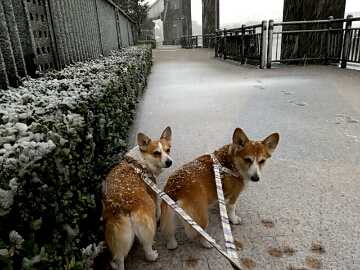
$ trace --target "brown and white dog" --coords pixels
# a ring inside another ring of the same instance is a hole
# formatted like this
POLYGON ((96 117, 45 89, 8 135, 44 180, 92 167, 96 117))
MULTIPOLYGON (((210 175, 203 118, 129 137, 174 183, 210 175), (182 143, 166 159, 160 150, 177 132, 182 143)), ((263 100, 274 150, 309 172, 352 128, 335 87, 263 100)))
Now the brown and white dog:
MULTIPOLYGON (((275 132, 262 141, 250 141, 241 128, 236 128, 233 134, 232 143, 224 146, 214 152, 214 155, 223 167, 225 167, 233 171, 235 176, 227 173, 223 174, 222 182, 227 211, 230 222, 234 224, 240 224, 242 219, 235 214, 236 202, 238 197, 250 181, 255 182, 260 181, 261 171, 266 161, 271 155, 277 147, 279 140, 279 134, 275 132)), ((169 178, 163 190, 176 202, 205 230, 208 225, 208 207, 218 200, 216 188, 215 177, 213 169, 213 160, 210 154, 205 154, 186 164, 172 174, 169 178)), ((174 235, 178 226, 182 221, 186 234, 190 239, 198 236, 201 243, 204 247, 210 248, 212 246, 204 238, 198 235, 194 229, 183 220, 163 201, 160 206, 162 212, 160 226, 167 240, 167 249, 175 249, 178 245, 174 235)))
POLYGON ((149 261, 155 261, 158 256, 157 251, 152 249, 157 226, 156 221, 160 219, 160 205, 156 193, 142 180, 140 175, 136 171, 134 167, 138 168, 145 173, 156 183, 155 177, 162 173, 164 168, 169 168, 172 164, 172 159, 169 157, 171 144, 171 128, 167 127, 163 132, 159 140, 152 140, 143 133, 139 133, 137 137, 138 145, 125 154, 125 161, 116 166, 109 174, 103 184, 103 207, 102 216, 106 222, 105 229, 105 239, 112 256, 112 266, 116 269, 124 270, 124 259, 128 253, 136 236, 142 245, 145 252, 146 259, 149 261))

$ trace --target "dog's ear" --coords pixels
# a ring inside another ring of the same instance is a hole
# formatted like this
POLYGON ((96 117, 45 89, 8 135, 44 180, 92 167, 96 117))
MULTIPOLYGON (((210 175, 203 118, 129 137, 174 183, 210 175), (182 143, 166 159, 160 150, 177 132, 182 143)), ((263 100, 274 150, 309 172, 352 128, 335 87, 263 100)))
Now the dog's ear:
POLYGON ((170 142, 171 142, 172 138, 172 132, 170 126, 169 126, 167 127, 166 127, 161 136, 160 139, 164 138, 165 139, 170 142))
POLYGON ((275 150, 278 144, 279 140, 280 137, 278 133, 274 133, 270 135, 267 138, 262 141, 262 144, 266 145, 268 149, 269 154, 272 154, 275 150))
POLYGON ((147 147, 150 141, 150 138, 146 136, 146 135, 142 133, 138 133, 137 139, 138 143, 139 146, 141 151, 146 151, 147 149, 147 147))
POLYGON ((248 138, 241 128, 237 128, 234 130, 233 137, 233 143, 236 145, 241 147, 242 148, 246 145, 244 144, 250 140, 248 138))

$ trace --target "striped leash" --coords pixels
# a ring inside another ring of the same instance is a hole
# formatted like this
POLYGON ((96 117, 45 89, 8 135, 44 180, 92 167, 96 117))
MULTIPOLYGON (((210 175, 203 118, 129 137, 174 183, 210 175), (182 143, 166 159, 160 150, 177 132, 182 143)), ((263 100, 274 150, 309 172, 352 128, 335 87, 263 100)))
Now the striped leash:
POLYGON ((144 182, 155 192, 176 212, 191 226, 200 234, 214 247, 229 261, 233 268, 237 270, 241 270, 238 261, 234 261, 232 257, 231 257, 224 251, 221 248, 211 236, 198 225, 180 206, 174 201, 163 191, 151 180, 149 178, 144 172, 137 167, 133 166, 135 170, 141 177, 144 182))
MULTIPOLYGON (((232 259, 234 261, 240 264, 238 255, 232 234, 227 212, 223 190, 221 178, 220 171, 221 170, 228 173, 229 169, 222 166, 216 157, 212 154, 211 156, 213 160, 213 165, 214 171, 217 190, 218 199, 220 211, 221 221, 223 229, 224 236, 227 253, 232 259), (227 169, 227 170, 223 170, 222 168, 227 169)), ((236 172, 233 172, 232 175, 235 176, 236 172)))

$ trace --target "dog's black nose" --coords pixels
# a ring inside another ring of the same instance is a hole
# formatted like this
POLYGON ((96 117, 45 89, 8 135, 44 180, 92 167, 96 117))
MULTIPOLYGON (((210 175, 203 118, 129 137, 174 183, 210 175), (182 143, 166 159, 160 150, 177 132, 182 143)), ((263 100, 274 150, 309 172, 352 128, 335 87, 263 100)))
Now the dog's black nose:
POLYGON ((170 167, 172 164, 172 160, 166 160, 165 164, 166 164, 167 167, 170 167))
POLYGON ((258 182, 260 179, 258 175, 256 175, 258 174, 254 175, 251 177, 251 181, 256 182, 258 182))

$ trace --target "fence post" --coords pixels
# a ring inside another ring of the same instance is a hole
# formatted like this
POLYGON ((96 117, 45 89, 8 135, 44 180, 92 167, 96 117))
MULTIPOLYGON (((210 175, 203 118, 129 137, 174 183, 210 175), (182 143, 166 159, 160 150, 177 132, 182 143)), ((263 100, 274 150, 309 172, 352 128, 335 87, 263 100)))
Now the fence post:
POLYGON ((329 59, 331 48, 331 35, 332 25, 332 21, 334 18, 335 17, 331 16, 329 18, 328 24, 327 41, 326 53, 325 60, 325 65, 329 64, 329 59))
POLYGON ((266 67, 270 69, 271 67, 272 56, 273 38, 274 20, 270 19, 272 20, 269 20, 268 35, 267 58, 267 65, 266 67))
POLYGON ((215 57, 218 57, 218 28, 217 30, 216 28, 215 33, 214 47, 215 51, 215 57))
POLYGON ((264 69, 266 64, 266 36, 267 24, 266 20, 263 20, 262 22, 261 33, 260 56, 260 69, 264 69))
POLYGON ((227 55, 227 42, 226 38, 227 34, 226 32, 226 28, 224 28, 224 46, 223 57, 225 61, 227 58, 226 59, 227 55))
POLYGON ((3 8, 5 13, 5 17, 7 22, 7 26, 10 39, 12 44, 13 52, 14 57, 18 75, 21 77, 25 77, 27 74, 26 66, 23 52, 18 29, 15 17, 14 8, 12 2, 13 1, 3 1, 3 8))
POLYGON ((0 91, 1 89, 5 90, 8 89, 9 85, 9 83, 6 70, 6 65, 3 56, 1 48, 0 49, 0 91))
POLYGON ((241 31, 242 34, 241 39, 241 56, 240 60, 241 64, 244 64, 245 62, 245 27, 246 25, 244 24, 240 27, 242 28, 241 31))
POLYGON ((13 52, 12 41, 10 37, 9 29, 8 29, 4 11, 2 3, 0 5, 0 50, 2 50, 2 54, 4 62, 8 80, 11 86, 18 87, 20 82, 18 73, 16 63, 15 57, 13 52))
POLYGON ((346 68, 348 58, 350 41, 350 34, 352 23, 351 19, 352 19, 353 16, 352 15, 348 15, 346 19, 345 33, 343 45, 342 56, 341 64, 341 68, 346 68))
MULTIPOLYGON (((100 20, 99 16, 98 5, 97 0, 95 0, 96 19, 98 31, 98 33, 97 33, 99 37, 100 45, 100 50, 102 55, 104 55, 104 51, 102 38, 101 35, 100 20)), ((129 45, 128 43, 127 45, 129 45)))

